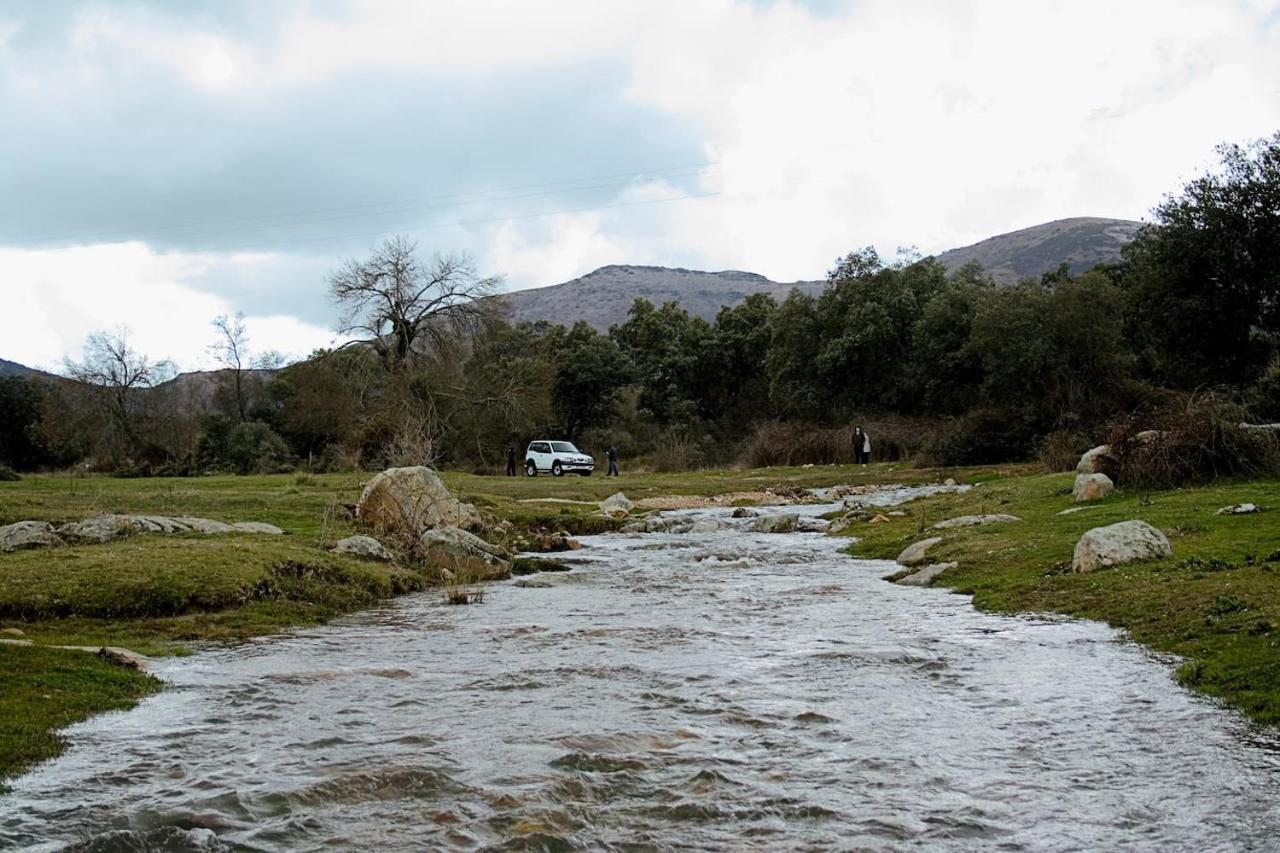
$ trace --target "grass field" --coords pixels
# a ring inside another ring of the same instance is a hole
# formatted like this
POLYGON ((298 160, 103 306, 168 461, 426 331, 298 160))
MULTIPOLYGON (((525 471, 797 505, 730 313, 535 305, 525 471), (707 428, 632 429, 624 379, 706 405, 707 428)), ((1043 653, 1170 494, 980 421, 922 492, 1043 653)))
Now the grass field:
MULTIPOLYGON (((593 532, 615 524, 597 514, 593 503, 621 489, 633 499, 671 495, 706 495, 843 484, 935 482, 947 477, 983 485, 964 494, 925 498, 906 506, 910 516, 879 525, 857 524, 853 553, 891 559, 935 521, 961 514, 1007 511, 1024 519, 1021 523, 949 530, 931 556, 961 563, 934 582, 973 595, 977 607, 1008 612, 1053 612, 1098 619, 1128 630, 1139 643, 1186 658, 1178 676, 1189 686, 1224 699, 1264 723, 1280 723, 1280 527, 1273 512, 1231 517, 1213 514, 1221 506, 1246 501, 1280 509, 1280 482, 1231 483, 1193 490, 1121 494, 1069 516, 1071 475, 1039 475, 1028 465, 944 471, 881 464, 668 474, 630 473, 621 478, 506 478, 447 473, 443 477, 454 493, 522 530, 593 532), (1169 532, 1176 553, 1172 560, 1077 575, 1066 571, 1075 543, 1086 528, 1131 518, 1142 518, 1169 532)), ((229 642, 320 621, 433 583, 427 570, 355 561, 328 553, 330 543, 354 531, 342 507, 355 502, 368 475, 338 474, 174 479, 35 477, 0 485, 0 525, 29 518, 61 523, 105 512, 195 515, 226 521, 264 521, 283 527, 290 535, 141 535, 110 543, 0 555, 0 628, 18 628, 36 647, 0 645, 0 780, 59 751, 58 729, 93 713, 125 707, 158 687, 155 680, 81 652, 47 649, 52 644, 124 646, 149 655, 180 654, 204 642, 229 642)))

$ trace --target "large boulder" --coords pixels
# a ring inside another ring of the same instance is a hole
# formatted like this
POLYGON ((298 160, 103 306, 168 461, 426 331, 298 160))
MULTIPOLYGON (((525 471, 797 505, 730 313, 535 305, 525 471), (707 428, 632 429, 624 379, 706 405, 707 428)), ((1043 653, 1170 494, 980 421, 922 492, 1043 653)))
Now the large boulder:
POLYGON ((912 544, 902 551, 897 559, 898 564, 909 567, 925 564, 928 560, 927 552, 934 546, 943 541, 942 537, 930 537, 912 544))
POLYGON ((465 530, 456 527, 442 526, 428 529, 420 535, 419 543, 426 558, 437 566, 448 571, 458 581, 480 581, 509 577, 511 570, 511 557, 503 548, 492 544, 465 530))
POLYGON ((1091 572, 1098 569, 1137 561, 1159 559, 1172 556, 1172 548, 1165 534, 1143 521, 1131 520, 1089 530, 1079 540, 1073 556, 1072 569, 1077 572, 1091 572))
POLYGON ((599 503, 600 510, 606 515, 616 518, 626 517, 634 508, 634 503, 621 492, 617 492, 599 503))
POLYGON ((57 532, 66 541, 78 544, 102 544, 126 536, 144 527, 133 522, 129 516, 108 514, 96 516, 63 525, 57 532))
POLYGON ((957 517, 941 521, 934 525, 934 529, 944 529, 960 527, 975 526, 988 524, 1017 522, 1022 519, 1008 514, 984 514, 957 517))
POLYGON ((51 524, 40 521, 22 521, 0 527, 0 552, 7 552, 59 545, 64 542, 55 532, 51 524))
POLYGON ((1076 478, 1073 488, 1073 495, 1076 502, 1088 502, 1103 499, 1112 495, 1115 491, 1114 482, 1105 474, 1099 473, 1079 474, 1076 478))
POLYGON ((363 559, 385 562, 391 561, 393 557, 383 544, 373 537, 365 535, 354 535, 335 542, 331 550, 335 553, 344 554, 363 559))
POLYGON ((1100 473, 1110 475, 1114 473, 1115 460, 1112 454, 1112 446, 1104 444, 1093 448, 1084 453, 1078 463, 1076 470, 1078 474, 1085 475, 1100 473))
POLYGON ((787 514, 778 514, 766 515, 756 519, 750 524, 750 531, 758 533, 790 533, 796 530, 798 522, 798 515, 789 513, 787 514))
POLYGON ((460 501, 449 492, 434 470, 424 466, 389 469, 378 474, 367 484, 356 506, 356 518, 374 531, 394 533, 409 538, 417 537, 425 530, 438 527, 452 527, 467 530, 482 530, 483 520, 473 505, 460 501))

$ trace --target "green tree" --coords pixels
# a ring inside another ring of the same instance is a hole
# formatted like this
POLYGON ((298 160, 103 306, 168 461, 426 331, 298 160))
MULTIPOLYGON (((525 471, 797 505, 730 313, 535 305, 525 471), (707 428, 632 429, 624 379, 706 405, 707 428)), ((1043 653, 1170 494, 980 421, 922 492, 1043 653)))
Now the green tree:
POLYGON ((557 326, 548 335, 548 349, 556 364, 553 386, 553 407, 560 431, 565 438, 573 439, 584 430, 609 424, 616 416, 619 391, 631 380, 631 366, 619 346, 607 336, 600 334, 582 320, 568 330, 557 326))

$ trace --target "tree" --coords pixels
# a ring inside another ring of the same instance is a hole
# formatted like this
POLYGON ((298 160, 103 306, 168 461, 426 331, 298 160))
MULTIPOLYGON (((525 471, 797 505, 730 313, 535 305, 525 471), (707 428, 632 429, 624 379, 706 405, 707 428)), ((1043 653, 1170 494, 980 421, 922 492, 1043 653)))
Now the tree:
POLYGON ((616 343, 608 337, 600 334, 583 321, 578 321, 570 330, 558 326, 550 332, 548 343, 557 365, 553 388, 553 406, 564 438, 572 439, 588 428, 607 425, 615 418, 619 391, 631 379, 631 366, 616 343))
POLYGON ((1163 381, 1189 388, 1207 384, 1235 384, 1251 381, 1261 374, 1280 334, 1280 135, 1247 146, 1220 146, 1220 167, 1187 184, 1179 196, 1166 198, 1154 211, 1155 223, 1144 228, 1125 251, 1125 284, 1133 317, 1133 330, 1142 342, 1141 353, 1149 371, 1163 381))
POLYGON ((210 353, 221 366, 230 373, 229 388, 234 416, 237 421, 245 421, 248 405, 247 394, 245 386, 245 372, 249 358, 249 342, 243 314, 238 312, 233 318, 223 314, 211 321, 219 335, 218 339, 208 347, 210 353))
POLYGON ((389 369, 402 369, 421 354, 422 345, 444 345, 458 328, 474 325, 489 311, 481 299, 496 292, 500 277, 479 277, 473 261, 466 255, 436 255, 429 261, 420 260, 415 242, 396 236, 383 243, 366 261, 350 260, 329 278, 330 295, 341 311, 338 332, 360 336, 356 342, 371 345, 389 369))
POLYGON ((40 438, 39 431, 42 406, 46 393, 44 383, 37 379, 18 376, 0 376, 0 465, 8 465, 18 470, 29 470, 47 461, 48 453, 40 438))

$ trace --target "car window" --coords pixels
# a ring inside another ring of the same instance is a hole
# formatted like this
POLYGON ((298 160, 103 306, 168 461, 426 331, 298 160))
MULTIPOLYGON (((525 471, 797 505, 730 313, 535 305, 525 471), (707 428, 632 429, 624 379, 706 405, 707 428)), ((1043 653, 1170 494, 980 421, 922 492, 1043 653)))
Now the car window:
POLYGON ((572 443, 566 442, 552 442, 552 448, 554 452, 565 453, 575 453, 579 451, 577 449, 572 443))
POLYGON ((550 452, 549 448, 547 444, 542 442, 535 442, 533 446, 533 452, 540 453, 546 453, 550 452))

